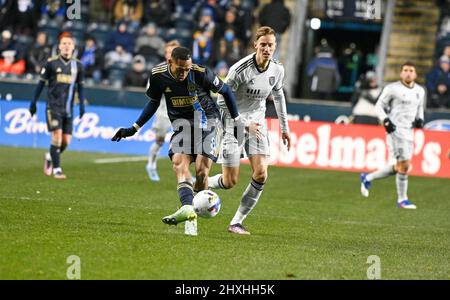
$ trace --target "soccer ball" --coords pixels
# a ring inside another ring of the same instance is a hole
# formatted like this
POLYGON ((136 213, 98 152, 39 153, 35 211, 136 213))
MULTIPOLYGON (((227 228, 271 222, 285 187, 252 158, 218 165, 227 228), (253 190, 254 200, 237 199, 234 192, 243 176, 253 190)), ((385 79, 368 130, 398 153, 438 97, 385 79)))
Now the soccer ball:
POLYGON ((221 206, 221 201, 218 195, 214 192, 210 190, 201 191, 194 197, 193 202, 194 209, 198 216, 206 218, 211 218, 215 216, 219 213, 221 206))

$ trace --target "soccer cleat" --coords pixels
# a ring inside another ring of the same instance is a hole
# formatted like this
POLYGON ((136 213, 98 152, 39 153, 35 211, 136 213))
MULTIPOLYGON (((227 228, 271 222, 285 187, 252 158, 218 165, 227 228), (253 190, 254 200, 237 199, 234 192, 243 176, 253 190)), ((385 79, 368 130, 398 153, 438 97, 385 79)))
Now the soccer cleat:
POLYGON ((43 171, 44 169, 44 174, 47 176, 51 176, 52 174, 52 162, 51 157, 49 153, 46 153, 44 159, 44 166, 43 171))
POLYGON ((148 175, 151 181, 155 181, 156 182, 160 181, 160 178, 158 174, 156 169, 155 168, 151 168, 150 165, 147 165, 146 168, 148 175))
POLYGON ((56 179, 65 179, 67 178, 65 174, 61 171, 63 170, 57 170, 59 171, 55 171, 53 174, 53 177, 56 179))
POLYGON ((416 209, 417 207, 407 199, 400 202, 397 202, 397 207, 399 208, 412 209, 416 209))
POLYGON ((369 196, 369 190, 371 183, 370 181, 366 180, 366 178, 368 174, 366 173, 362 173, 360 174, 361 188, 361 192, 362 196, 367 197, 369 196))
POLYGON ((184 222, 188 220, 191 221, 196 220, 197 216, 192 205, 184 205, 173 214, 168 216, 167 216, 162 219, 162 222, 169 225, 176 225, 179 223, 184 222))
POLYGON ((228 228, 228 232, 243 235, 250 235, 250 232, 245 229, 245 227, 241 226, 243 225, 238 223, 236 224, 230 225, 228 228))
POLYGON ((195 220, 189 221, 189 220, 185 222, 185 235, 196 236, 198 235, 197 228, 197 219, 193 219, 195 220))

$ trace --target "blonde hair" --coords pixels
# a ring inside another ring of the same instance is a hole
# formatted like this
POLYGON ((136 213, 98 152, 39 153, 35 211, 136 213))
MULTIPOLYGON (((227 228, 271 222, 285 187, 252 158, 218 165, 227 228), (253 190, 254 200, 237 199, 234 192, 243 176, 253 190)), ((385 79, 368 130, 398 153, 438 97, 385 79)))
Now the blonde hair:
POLYGON ((275 37, 275 30, 268 26, 263 26, 259 28, 258 28, 255 35, 255 41, 258 41, 259 39, 260 38, 267 35, 274 35, 275 37))
POLYGON ((167 42, 165 46, 165 48, 172 47, 179 47, 181 46, 178 40, 172 40, 168 42, 167 42))

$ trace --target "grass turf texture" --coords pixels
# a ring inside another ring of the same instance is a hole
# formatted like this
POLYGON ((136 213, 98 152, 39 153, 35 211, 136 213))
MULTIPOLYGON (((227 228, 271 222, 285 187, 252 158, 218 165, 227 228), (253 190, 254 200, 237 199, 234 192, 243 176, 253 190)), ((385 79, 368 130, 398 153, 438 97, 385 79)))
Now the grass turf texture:
MULTIPOLYGON (((0 153, 0 279, 65 279, 68 266, 66 259, 72 254, 81 258, 81 279, 367 279, 368 255, 378 255, 381 260, 381 275, 383 279, 450 279, 450 179, 410 177, 409 192, 411 199, 418 207, 417 211, 402 210, 395 207, 396 194, 394 178, 375 182, 369 199, 361 198, 359 191, 359 175, 354 173, 270 167, 269 179, 259 203, 245 223, 252 236, 238 236, 227 233, 226 228, 238 205, 242 193, 251 178, 249 165, 242 166, 240 182, 233 190, 217 191, 222 200, 222 211, 213 219, 199 219, 199 237, 184 236, 184 226, 170 227, 162 223, 160 218, 175 211, 178 206, 175 178, 168 160, 161 160, 159 164, 161 183, 153 183, 148 180, 144 162, 95 164, 93 159, 117 156, 117 155, 65 152, 61 161, 69 180, 59 181, 44 176, 42 172, 44 150, 2 147, 0 153)), ((212 174, 216 174, 220 166, 214 166, 212 174)))

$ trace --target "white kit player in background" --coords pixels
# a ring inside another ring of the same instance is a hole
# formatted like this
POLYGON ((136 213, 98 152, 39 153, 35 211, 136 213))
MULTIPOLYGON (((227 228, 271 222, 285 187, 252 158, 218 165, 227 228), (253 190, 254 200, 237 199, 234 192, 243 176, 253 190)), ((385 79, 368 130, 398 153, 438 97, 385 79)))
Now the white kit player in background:
POLYGON ((238 130, 234 123, 227 111, 223 98, 219 97, 218 103, 224 113, 224 134, 221 146, 222 173, 209 178, 208 187, 213 188, 230 189, 238 183, 240 159, 244 149, 249 159, 253 171, 251 180, 243 194, 240 205, 228 228, 229 232, 239 234, 251 234, 241 224, 255 206, 262 193, 267 178, 268 162, 270 153, 267 126, 265 118, 266 106, 266 99, 272 94, 280 123, 283 143, 290 149, 290 140, 285 99, 283 91, 284 67, 278 62, 272 59, 273 54, 276 48, 276 42, 275 33, 272 28, 264 26, 257 30, 254 45, 256 52, 242 59, 231 67, 225 81, 232 89, 236 96, 238 108, 246 126, 245 133, 238 130))
POLYGON ((373 180, 384 178, 388 176, 396 174, 396 185, 398 197, 397 205, 399 208, 416 209, 416 205, 410 202, 407 195, 408 181, 408 172, 410 168, 410 163, 413 153, 413 128, 423 128, 424 122, 424 114, 425 90, 415 82, 417 76, 414 64, 410 62, 407 62, 401 66, 400 81, 389 84, 385 87, 376 104, 376 111, 379 118, 382 122, 387 132, 387 138, 390 160, 390 164, 370 174, 362 173, 360 177, 361 183, 361 192, 363 196, 368 197, 370 185, 373 180))
MULTIPOLYGON (((152 125, 151 129, 155 135, 155 141, 150 148, 149 151, 148 164, 147 162, 146 169, 150 180, 155 181, 161 181, 157 171, 157 160, 159 152, 164 143, 166 134, 171 128, 171 123, 168 116, 166 102, 163 97, 160 102, 160 106, 155 114, 155 119, 152 125)), ((180 42, 173 40, 168 42, 165 46, 165 58, 167 62, 170 58, 173 49, 180 46, 180 42)))

